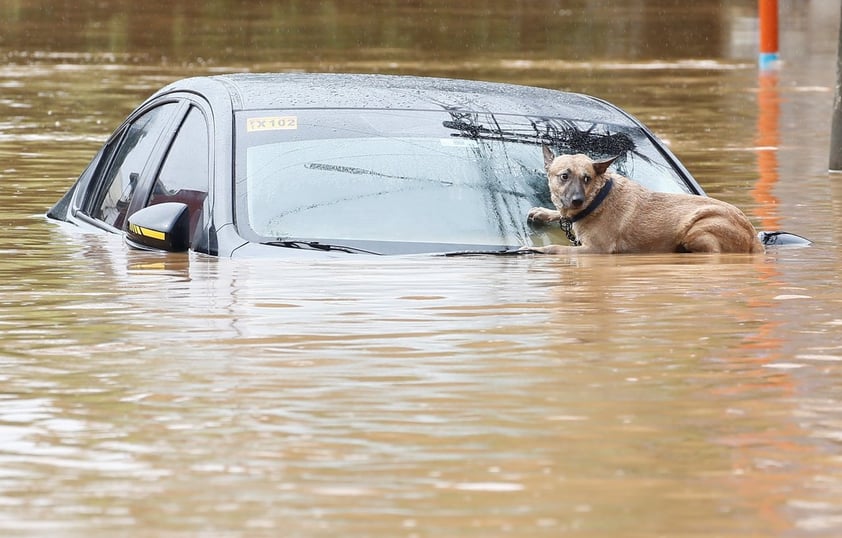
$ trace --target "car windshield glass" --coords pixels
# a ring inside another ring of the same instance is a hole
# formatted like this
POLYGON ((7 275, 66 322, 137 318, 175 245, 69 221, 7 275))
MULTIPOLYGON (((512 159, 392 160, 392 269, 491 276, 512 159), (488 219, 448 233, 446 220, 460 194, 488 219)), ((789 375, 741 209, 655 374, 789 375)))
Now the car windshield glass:
POLYGON ((238 224, 243 234, 251 240, 267 242, 303 237, 336 243, 358 240, 452 245, 493 245, 514 246, 545 243, 527 223, 526 215, 532 206, 551 207, 541 148, 545 142, 557 153, 585 153, 594 158, 620 155, 613 168, 655 190, 680 192, 686 189, 682 180, 639 127, 601 124, 579 120, 451 111, 349 110, 242 111, 237 118, 236 181, 238 224))

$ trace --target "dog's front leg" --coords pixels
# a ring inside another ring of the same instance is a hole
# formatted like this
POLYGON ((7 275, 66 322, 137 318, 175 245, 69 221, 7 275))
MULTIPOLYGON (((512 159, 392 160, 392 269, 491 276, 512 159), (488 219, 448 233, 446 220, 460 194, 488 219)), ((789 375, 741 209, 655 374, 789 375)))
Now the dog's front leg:
POLYGON ((528 213, 527 218, 527 223, 534 225, 545 225, 556 222, 561 221, 561 215, 559 211, 540 207, 532 207, 528 213))

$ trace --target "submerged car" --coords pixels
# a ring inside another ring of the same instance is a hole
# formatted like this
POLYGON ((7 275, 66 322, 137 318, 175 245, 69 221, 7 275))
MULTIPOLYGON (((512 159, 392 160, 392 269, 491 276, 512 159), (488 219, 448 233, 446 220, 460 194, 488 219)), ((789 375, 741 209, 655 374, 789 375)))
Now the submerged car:
POLYGON ((584 153, 594 158, 619 156, 614 165, 618 172, 654 190, 704 195, 703 190, 669 149, 637 120, 619 108, 594 97, 539 88, 496 83, 401 76, 334 74, 236 74, 183 79, 164 87, 138 107, 112 135, 75 183, 48 213, 48 217, 90 229, 124 234, 129 245, 137 248, 197 252, 224 257, 301 255, 325 252, 391 254, 489 252, 512 252, 523 246, 564 242, 557 229, 532 229, 525 217, 532 206, 551 206, 541 147, 548 144, 557 153, 584 153))

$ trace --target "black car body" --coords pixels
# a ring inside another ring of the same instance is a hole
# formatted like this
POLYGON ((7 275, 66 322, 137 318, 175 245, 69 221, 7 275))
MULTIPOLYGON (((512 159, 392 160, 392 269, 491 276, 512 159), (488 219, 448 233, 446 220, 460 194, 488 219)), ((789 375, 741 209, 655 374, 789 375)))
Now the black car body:
POLYGON ((704 195, 702 189, 666 146, 637 120, 615 106, 590 96, 532 87, 484 82, 399 76, 331 74, 237 74, 184 79, 163 88, 138 107, 112 135, 69 191, 49 212, 48 217, 96 230, 122 234, 135 247, 178 251, 187 249, 215 256, 273 256, 357 252, 397 254, 508 250, 560 241, 557 230, 533 230, 525 220, 530 206, 551 206, 540 146, 546 143, 558 153, 585 153, 594 158, 620 155, 614 166, 619 172, 655 190, 704 195))

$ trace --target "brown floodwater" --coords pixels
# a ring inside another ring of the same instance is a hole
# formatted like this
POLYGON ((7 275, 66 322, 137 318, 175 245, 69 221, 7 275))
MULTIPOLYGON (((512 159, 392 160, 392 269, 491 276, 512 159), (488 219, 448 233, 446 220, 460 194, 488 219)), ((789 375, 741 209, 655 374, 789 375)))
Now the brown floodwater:
POLYGON ((827 173, 839 9, 834 1, 781 0, 783 66, 777 75, 758 75, 756 2, 496 0, 455 2, 436 0, 317 1, 249 2, 0 0, 0 535, 14 537, 444 537, 834 537, 842 535, 842 254, 842 176, 827 173), (139 102, 168 81, 201 73, 291 70, 405 73, 503 81, 585 92, 607 99, 636 114, 669 144, 709 193, 741 206, 759 228, 794 231, 815 241, 810 248, 775 250, 758 259, 680 255, 439 259, 350 257, 319 262, 231 260, 132 252, 117 238, 86 234, 45 221, 43 214, 77 177, 106 137, 139 102))

